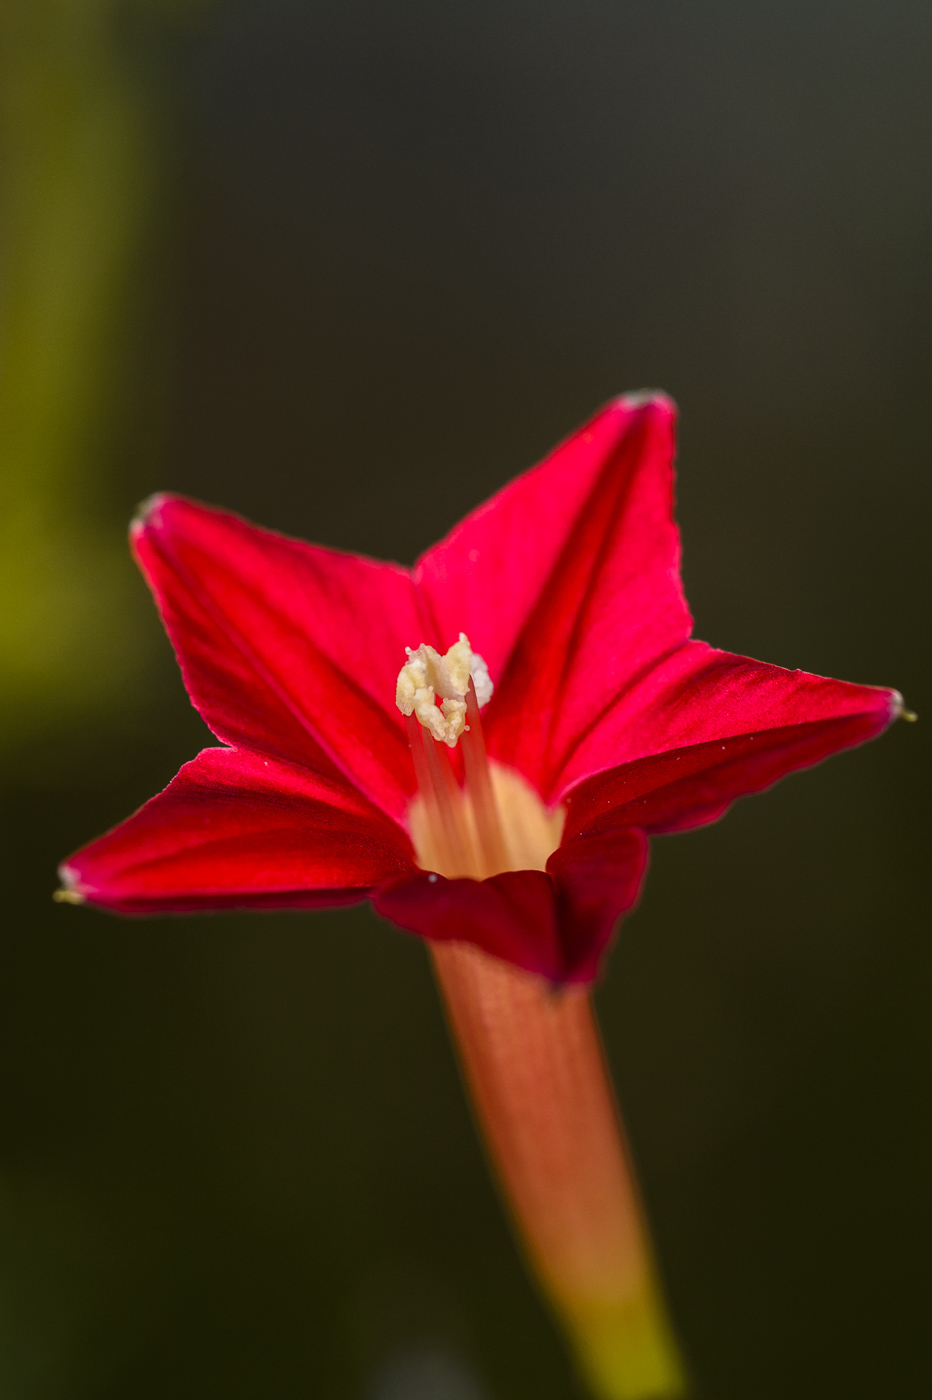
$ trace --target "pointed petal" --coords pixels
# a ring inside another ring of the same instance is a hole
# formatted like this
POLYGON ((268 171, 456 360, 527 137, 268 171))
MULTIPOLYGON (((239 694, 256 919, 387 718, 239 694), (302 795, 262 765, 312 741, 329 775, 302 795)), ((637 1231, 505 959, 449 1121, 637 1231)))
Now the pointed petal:
POLYGON ((66 889, 90 902, 121 913, 162 913, 238 907, 265 908, 335 904, 365 897, 371 888, 404 872, 412 862, 411 847, 404 833, 344 782, 329 780, 292 765, 244 751, 209 748, 183 767, 168 787, 117 828, 75 853, 60 870, 66 889))
POLYGON ((486 714, 490 753, 522 772, 548 799, 564 753, 610 701, 689 636, 691 622, 679 579, 679 538, 673 519, 674 406, 659 396, 614 402, 534 471, 526 474, 471 517, 423 561, 417 577, 429 589, 434 610, 452 628, 455 616, 488 662, 498 689, 486 714))
POLYGON ((154 497, 131 532, 135 551, 157 601, 178 657, 191 698, 216 735, 226 742, 327 771, 338 770, 392 817, 401 817, 414 780, 400 716, 394 706, 395 683, 407 642, 422 630, 410 575, 399 567, 313 546, 253 526, 236 516, 177 497, 154 497))
POLYGON ((494 752, 534 778, 553 706, 563 707, 557 742, 631 674, 689 634, 690 620, 678 579, 679 543, 672 517, 673 404, 660 396, 622 398, 610 404, 548 456, 467 517, 419 562, 414 576, 428 597, 436 625, 437 645, 449 645, 462 629, 485 659, 499 692, 489 711, 489 732, 494 752), (591 650, 602 647, 597 695, 582 705, 584 717, 576 716, 584 687, 576 684, 571 698, 565 694, 566 671, 591 650), (526 741, 520 745, 501 737, 502 727, 515 728, 526 741))
POLYGON ((561 775, 562 793, 568 793, 568 832, 599 829, 621 823, 635 824, 653 832, 679 830, 717 819, 736 797, 765 788, 792 771, 815 763, 837 751, 876 736, 899 714, 902 701, 896 691, 851 684, 770 665, 716 650, 700 642, 689 642, 617 702, 584 737, 561 775))
POLYGON ((376 911, 402 928, 434 941, 467 941, 505 961, 557 983, 592 981, 620 914, 634 905, 646 862, 646 840, 640 831, 627 830, 604 837, 583 837, 559 849, 549 860, 547 873, 533 870, 507 872, 483 881, 452 879, 417 870, 383 887, 372 896, 376 911))

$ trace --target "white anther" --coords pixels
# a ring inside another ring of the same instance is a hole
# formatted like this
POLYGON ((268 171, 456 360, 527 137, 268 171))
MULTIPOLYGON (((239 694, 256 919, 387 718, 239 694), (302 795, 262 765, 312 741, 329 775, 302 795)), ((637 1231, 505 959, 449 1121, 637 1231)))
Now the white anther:
POLYGON ((416 649, 406 648, 408 660, 399 673, 396 689, 396 704, 404 715, 415 714, 421 725, 429 730, 435 739, 454 747, 466 727, 466 696, 471 676, 479 707, 485 705, 492 696, 493 686, 484 660, 472 651, 467 637, 461 632, 458 641, 442 657, 433 647, 423 644, 416 649))

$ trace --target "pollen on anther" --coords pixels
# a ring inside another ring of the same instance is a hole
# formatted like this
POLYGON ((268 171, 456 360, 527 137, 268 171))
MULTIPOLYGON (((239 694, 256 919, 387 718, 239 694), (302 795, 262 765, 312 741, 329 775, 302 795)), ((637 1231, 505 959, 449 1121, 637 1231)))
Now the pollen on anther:
POLYGON ((457 640, 442 657, 433 647, 423 643, 416 649, 406 648, 408 660, 400 670, 396 686, 396 705, 405 716, 415 715, 419 722, 437 740, 455 748, 459 738, 466 730, 466 697, 471 682, 480 708, 491 698, 493 687, 484 659, 473 651, 465 634, 461 632, 457 640))

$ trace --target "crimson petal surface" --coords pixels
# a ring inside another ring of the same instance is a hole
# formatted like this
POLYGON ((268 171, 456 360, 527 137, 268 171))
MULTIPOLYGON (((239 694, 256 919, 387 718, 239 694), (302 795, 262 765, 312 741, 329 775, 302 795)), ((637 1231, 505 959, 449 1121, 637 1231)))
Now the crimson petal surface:
POLYGON ((610 822, 636 824, 657 832, 682 829, 716 819, 736 797, 765 788, 783 776, 878 734, 900 713, 901 699, 896 691, 843 682, 782 668, 717 650, 700 642, 690 642, 652 671, 611 707, 579 742, 561 775, 561 795, 569 800, 569 830, 585 830, 610 822))
POLYGON ((133 529, 134 547, 176 651, 191 699, 216 735, 224 741, 327 772, 340 771, 391 817, 402 819, 414 779, 401 719, 394 705, 395 683, 406 645, 422 628, 410 574, 401 568, 310 545, 248 524, 237 516, 176 497, 154 497, 133 529))
POLYGON ((181 912, 232 907, 269 908, 341 903, 366 897, 375 886, 411 868, 414 859, 407 836, 345 782, 329 780, 300 767, 245 751, 209 748, 183 767, 167 788, 119 826, 72 856, 60 870, 66 888, 98 905, 123 913, 181 912))
POLYGON ((542 791, 561 752, 601 705, 634 675, 689 635, 690 620, 678 576, 679 542, 672 515, 673 404, 661 395, 614 400, 544 460, 471 514, 419 562, 414 577, 428 596, 440 644, 448 645, 462 628, 488 664, 497 692, 486 714, 490 753, 520 770, 542 791))
MULTIPOLYGON (((535 551, 534 589, 502 674, 492 673, 498 688, 488 711, 487 730, 490 753, 519 770, 550 800, 566 753, 609 703, 687 639, 692 625, 679 580, 680 541, 673 519, 674 407, 664 397, 621 401, 607 409, 541 468, 521 479, 523 516, 520 520, 493 500, 485 527, 497 520, 505 534, 499 548, 508 561, 512 536, 524 536, 516 561, 499 581, 501 606, 508 609, 514 568, 524 569, 523 552, 535 551), (560 529, 549 526, 552 515, 560 529)), ((468 520, 462 528, 465 539, 472 538, 468 520)))

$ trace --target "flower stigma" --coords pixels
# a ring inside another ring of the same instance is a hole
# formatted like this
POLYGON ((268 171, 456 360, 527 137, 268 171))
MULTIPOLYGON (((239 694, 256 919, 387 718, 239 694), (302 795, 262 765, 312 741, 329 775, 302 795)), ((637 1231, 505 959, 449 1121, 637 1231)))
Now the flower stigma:
POLYGON ((398 675, 395 704, 404 716, 419 789, 408 812, 418 865, 449 878, 486 878, 508 870, 545 869, 547 859, 560 843, 565 814, 562 808, 550 813, 532 787, 516 772, 488 760, 480 714, 495 689, 483 658, 473 651, 464 632, 443 656, 428 644, 406 649, 408 659, 398 675), (462 784, 453 767, 449 751, 458 749, 462 759, 462 784))

